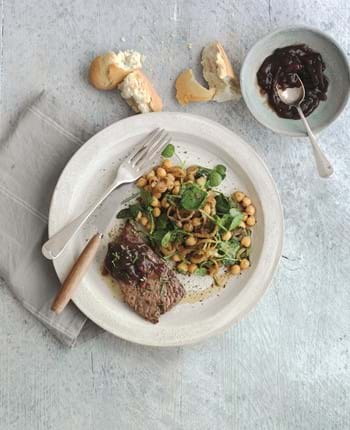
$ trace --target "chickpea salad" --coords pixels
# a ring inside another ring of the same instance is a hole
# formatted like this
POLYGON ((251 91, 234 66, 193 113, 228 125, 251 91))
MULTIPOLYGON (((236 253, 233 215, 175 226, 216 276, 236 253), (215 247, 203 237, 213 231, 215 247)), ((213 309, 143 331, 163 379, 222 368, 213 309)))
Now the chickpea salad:
POLYGON ((239 190, 230 195, 225 195, 217 189, 226 176, 226 167, 220 164, 212 168, 195 165, 187 167, 183 165, 174 165, 171 159, 175 152, 174 145, 170 144, 163 150, 161 163, 139 179, 136 183, 140 190, 132 203, 117 214, 117 218, 133 220, 142 228, 152 249, 164 259, 173 265, 175 270, 183 274, 201 276, 210 275, 217 286, 223 286, 229 277, 237 275, 250 267, 250 253, 252 241, 252 229, 256 223, 256 210, 249 197, 239 190))

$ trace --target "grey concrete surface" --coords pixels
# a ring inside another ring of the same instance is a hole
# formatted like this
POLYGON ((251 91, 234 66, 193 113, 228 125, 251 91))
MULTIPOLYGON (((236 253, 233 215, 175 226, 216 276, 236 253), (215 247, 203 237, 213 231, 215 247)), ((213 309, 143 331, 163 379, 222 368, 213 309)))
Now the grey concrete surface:
POLYGON ((328 181, 318 179, 307 140, 277 136, 260 126, 249 113, 243 102, 238 103, 191 105, 183 110, 174 99, 174 80, 180 69, 188 66, 197 67, 201 47, 214 38, 221 40, 238 70, 249 47, 270 30, 291 23, 311 24, 335 37, 349 57, 350 53, 350 5, 348 0, 223 0, 217 1, 83 0, 1 0, 1 136, 5 135, 15 120, 20 109, 43 88, 62 99, 99 129, 132 113, 117 94, 97 92, 86 82, 86 67, 96 54, 108 49, 135 48, 147 55, 145 68, 163 97, 166 110, 180 110, 200 114, 220 122, 245 138, 266 161, 278 185, 285 212, 286 229, 284 257, 270 289, 256 308, 241 323, 224 334, 198 345, 172 349, 156 349, 133 345, 105 333, 72 350, 65 349, 35 320, 22 309, 4 287, 0 287, 0 430, 161 429, 260 429, 350 429, 350 264, 349 253, 350 231, 350 127, 349 108, 320 136, 320 142, 334 164, 336 174, 328 181))

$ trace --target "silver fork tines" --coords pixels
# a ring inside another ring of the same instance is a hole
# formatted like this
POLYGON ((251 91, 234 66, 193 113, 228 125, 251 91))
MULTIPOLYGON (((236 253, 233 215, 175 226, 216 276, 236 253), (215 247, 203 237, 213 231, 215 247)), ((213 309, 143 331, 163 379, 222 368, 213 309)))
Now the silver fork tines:
POLYGON ((130 160, 131 167, 140 170, 144 166, 146 162, 151 160, 157 155, 159 155, 160 151, 164 148, 166 144, 170 142, 170 137, 164 130, 161 130, 152 136, 151 140, 148 140, 147 144, 141 147, 139 150, 130 160))
POLYGON ((136 156, 144 149, 150 145, 154 140, 162 131, 162 129, 158 128, 157 128, 151 132, 145 139, 133 149, 126 161, 130 163, 134 161, 136 156))
POLYGON ((163 129, 158 128, 153 131, 138 145, 134 149, 129 156, 119 167, 115 179, 97 200, 81 214, 48 240, 43 246, 42 249, 44 256, 50 259, 55 259, 60 255, 73 236, 81 227, 100 204, 118 187, 123 184, 130 183, 136 180, 140 177, 142 168, 146 168, 151 166, 151 162, 171 140, 170 135, 163 129))

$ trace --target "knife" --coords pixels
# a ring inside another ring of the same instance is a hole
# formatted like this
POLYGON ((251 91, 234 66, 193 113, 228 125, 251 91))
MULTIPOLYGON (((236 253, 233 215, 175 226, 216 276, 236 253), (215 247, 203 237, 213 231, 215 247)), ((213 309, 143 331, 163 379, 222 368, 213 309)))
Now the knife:
POLYGON ((89 241, 72 267, 61 288, 57 294, 52 304, 51 308, 56 314, 60 314, 70 301, 75 290, 82 280, 94 259, 100 245, 103 237, 115 217, 117 211, 120 205, 131 199, 122 200, 122 195, 131 194, 127 191, 132 189, 132 185, 125 185, 115 190, 104 202, 97 211, 95 220, 93 222, 97 228, 97 232, 89 241))

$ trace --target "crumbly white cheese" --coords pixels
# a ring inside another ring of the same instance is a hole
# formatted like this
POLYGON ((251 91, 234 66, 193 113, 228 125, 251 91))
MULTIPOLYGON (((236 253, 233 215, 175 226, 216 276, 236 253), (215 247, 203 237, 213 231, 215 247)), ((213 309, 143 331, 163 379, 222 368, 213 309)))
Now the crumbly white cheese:
POLYGON ((127 50, 125 51, 120 51, 116 54, 115 63, 117 66, 127 71, 132 70, 134 70, 142 67, 142 62, 143 64, 145 56, 136 51, 131 50, 127 50))
POLYGON ((121 92, 121 95, 136 112, 146 113, 151 111, 149 104, 150 104, 151 100, 151 96, 143 86, 143 82, 137 79, 137 75, 131 73, 125 77, 125 78, 122 82, 118 87, 121 92))

